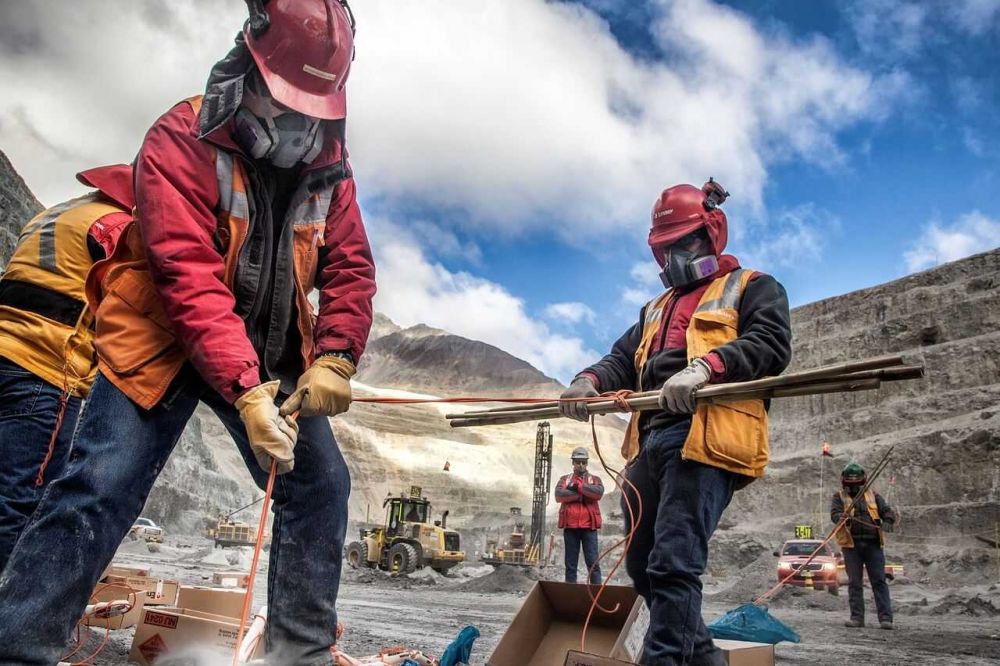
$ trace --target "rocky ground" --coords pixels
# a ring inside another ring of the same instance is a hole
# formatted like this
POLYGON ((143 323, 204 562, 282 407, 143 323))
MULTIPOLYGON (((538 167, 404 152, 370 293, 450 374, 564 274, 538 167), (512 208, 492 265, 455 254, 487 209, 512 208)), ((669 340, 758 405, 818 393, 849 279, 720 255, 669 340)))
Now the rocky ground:
MULTIPOLYGON (((993 664, 1000 660, 1000 584, 986 580, 990 569, 996 577, 995 561, 979 568, 973 556, 963 575, 953 570, 950 585, 932 584, 923 575, 931 570, 939 580, 945 569, 943 551, 927 555, 925 565, 914 564, 914 578, 901 578, 891 583, 897 630, 889 632, 874 628, 852 630, 841 626, 847 616, 846 597, 788 587, 770 601, 770 612, 801 634, 800 644, 781 643, 776 648, 777 664, 839 665, 845 663, 845 650, 851 650, 851 662, 875 666, 926 664, 993 664)), ((357 656, 372 654, 385 646, 406 645, 437 656, 465 624, 473 624, 482 632, 473 654, 472 664, 483 665, 538 576, 516 569, 465 564, 444 577, 428 569, 409 576, 391 577, 381 572, 345 570, 339 605, 340 619, 346 630, 340 645, 348 653, 357 656)), ((251 557, 248 549, 214 550, 208 539, 172 538, 151 552, 143 542, 126 543, 115 559, 123 563, 151 565, 153 575, 174 578, 189 584, 210 584, 212 572, 246 568, 251 557)), ((770 552, 747 546, 751 537, 729 540, 746 555, 756 549, 757 555, 748 563, 723 575, 706 575, 704 616, 709 622, 768 588, 774 581, 774 562, 770 552)), ((125 664, 133 630, 113 632, 107 646, 93 662, 100 665, 125 664)), ((256 604, 265 603, 264 575, 257 580, 256 604)), ((548 567, 540 576, 558 579, 559 567, 548 567)), ((104 633, 91 637, 92 646, 97 646, 104 633)))

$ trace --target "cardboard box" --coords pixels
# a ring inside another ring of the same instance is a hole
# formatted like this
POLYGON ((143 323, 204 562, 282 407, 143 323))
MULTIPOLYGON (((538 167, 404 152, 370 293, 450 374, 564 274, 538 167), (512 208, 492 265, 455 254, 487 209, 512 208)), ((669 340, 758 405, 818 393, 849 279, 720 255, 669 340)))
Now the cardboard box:
POLYGON ((101 582, 121 584, 133 589, 144 597, 146 606, 175 606, 179 587, 179 582, 143 576, 130 576, 108 575, 101 582))
POLYGON ((150 565, 134 566, 128 566, 112 563, 107 568, 102 575, 103 578, 111 575, 125 577, 148 577, 150 574, 150 565))
MULTIPOLYGON (((643 602, 634 606, 612 651, 608 657, 571 650, 567 655, 564 666, 621 666, 639 664, 644 640, 649 626, 649 610, 643 602)), ((714 644, 721 649, 729 666, 774 666, 774 646, 769 644, 729 640, 715 639, 714 644)))
MULTIPOLYGON (((160 657, 175 651, 196 646, 202 651, 211 654, 217 653, 224 661, 219 663, 229 663, 236 648, 236 639, 239 626, 237 620, 191 610, 175 608, 144 609, 141 621, 137 627, 128 659, 144 666, 148 666, 160 657)), ((253 656, 262 656, 264 646, 260 645, 253 656)))
POLYGON ((715 645, 724 651, 728 666, 774 666, 774 646, 770 644, 739 641, 719 639, 714 639, 715 645))
POLYGON ((106 628, 116 630, 135 626, 138 622, 144 607, 145 595, 141 593, 136 593, 126 586, 114 583, 108 584, 99 583, 96 588, 88 603, 115 601, 123 600, 133 602, 133 607, 126 614, 103 619, 98 617, 85 615, 82 621, 86 626, 106 628))
POLYGON ((178 594, 176 606, 184 609, 217 615, 229 618, 239 618, 242 610, 245 594, 245 590, 191 586, 181 586, 178 594))
POLYGON ((246 588, 249 580, 249 572, 214 572, 212 578, 213 584, 228 588, 246 588))
MULTIPOLYGON (((551 666, 567 663, 570 650, 579 650, 582 628, 591 604, 586 585, 542 581, 535 584, 487 662, 487 666, 551 666)), ((586 642, 587 656, 609 658, 616 646, 623 644, 632 626, 628 622, 638 617, 637 605, 644 607, 644 603, 631 587, 608 586, 601 597, 601 606, 618 609, 612 614, 595 611, 588 629, 586 642)), ((615 661, 595 662, 580 661, 581 664, 596 663, 615 665, 615 661)))
POLYGON ((635 663, 630 661, 623 661, 609 657, 604 657, 587 653, 583 653, 576 650, 569 650, 563 666, 635 666, 635 663))

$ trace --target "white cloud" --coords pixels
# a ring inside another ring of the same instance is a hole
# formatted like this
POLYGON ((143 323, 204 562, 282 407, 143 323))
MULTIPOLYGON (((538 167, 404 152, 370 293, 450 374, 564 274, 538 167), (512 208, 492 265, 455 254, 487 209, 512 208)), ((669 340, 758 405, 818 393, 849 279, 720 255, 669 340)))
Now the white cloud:
POLYGON ((755 224, 734 250, 746 267, 769 271, 779 268, 792 269, 818 265, 829 237, 839 232, 841 222, 836 217, 812 204, 804 204, 793 208, 779 211, 768 217, 766 224, 755 224))
MULTIPOLYGON (((576 243, 604 230, 647 225, 649 202, 665 184, 717 176, 749 207, 760 207, 769 162, 791 156, 832 167, 846 159, 837 146, 837 131, 856 123, 880 118, 901 88, 899 76, 877 77, 844 62, 824 38, 795 39, 759 26, 745 15, 705 0, 662 1, 654 33, 670 62, 638 61, 612 36, 606 23, 581 5, 530 0, 426 0, 418 3, 372 0, 354 7, 359 22, 358 51, 349 86, 351 151, 363 193, 392 205, 404 203, 457 213, 482 235, 546 228, 576 243)), ((71 173, 97 163, 131 160, 148 125, 175 101, 202 90, 209 67, 226 52, 245 12, 244 3, 183 0, 118 3, 83 0, 43 7, 37 3, 4 3, 0 9, 0 75, 6 83, 0 106, 0 144, 45 204, 77 194, 71 173)))
POLYGON ((552 304, 546 307, 545 314, 549 319, 570 324, 577 324, 583 321, 593 325, 596 318, 596 314, 590 307, 583 303, 579 302, 565 302, 552 304))
POLYGON ((662 293, 664 288, 659 275, 660 269, 654 261, 651 253, 648 260, 634 263, 629 272, 631 282, 624 287, 621 292, 621 300, 629 307, 629 315, 634 314, 634 310, 644 305, 657 295, 662 293))
POLYGON ((523 301, 498 284, 465 272, 452 272, 429 258, 409 232, 382 220, 373 220, 371 224, 378 268, 379 289, 374 306, 403 327, 422 323, 468 338, 484 341, 527 361, 547 374, 566 382, 579 370, 600 358, 600 354, 587 348, 581 338, 552 332, 545 323, 529 315, 523 301))
POLYGON ((917 271, 993 249, 1000 246, 1000 221, 989 217, 977 210, 961 215, 952 225, 943 224, 940 220, 933 220, 924 227, 920 236, 903 255, 909 272, 917 271))
POLYGON ((979 36, 993 29, 1000 20, 1000 0, 957 0, 944 5, 951 14, 953 19, 961 29, 974 36, 979 36))
POLYGON ((895 0, 856 0, 847 6, 845 13, 854 30, 860 49, 869 57, 884 61, 915 57, 933 37, 934 27, 941 25, 932 18, 932 8, 925 4, 895 0))

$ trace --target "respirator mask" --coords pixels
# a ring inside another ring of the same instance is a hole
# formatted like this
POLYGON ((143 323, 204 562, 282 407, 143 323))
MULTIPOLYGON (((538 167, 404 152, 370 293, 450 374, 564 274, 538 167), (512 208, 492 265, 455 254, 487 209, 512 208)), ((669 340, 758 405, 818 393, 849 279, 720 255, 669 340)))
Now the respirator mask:
POLYGON ((719 263, 717 258, 713 255, 699 257, 695 253, 685 250, 675 250, 670 251, 666 264, 659 276, 665 288, 681 287, 705 279, 719 270, 719 263))
POLYGON ((256 160, 265 160, 279 168, 289 168, 301 163, 310 164, 319 153, 323 145, 323 121, 281 107, 265 92, 261 92, 262 85, 257 76, 248 77, 244 87, 243 100, 235 115, 235 138, 244 150, 256 160))

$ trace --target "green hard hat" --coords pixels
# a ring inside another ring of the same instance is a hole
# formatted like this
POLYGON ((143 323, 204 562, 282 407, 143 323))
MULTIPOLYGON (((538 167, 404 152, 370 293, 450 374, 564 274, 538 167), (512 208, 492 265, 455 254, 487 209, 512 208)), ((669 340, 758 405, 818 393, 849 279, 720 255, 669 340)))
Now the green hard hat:
POLYGON ((845 466, 841 474, 842 480, 848 481, 864 483, 866 476, 866 472, 859 464, 852 462, 845 466))

